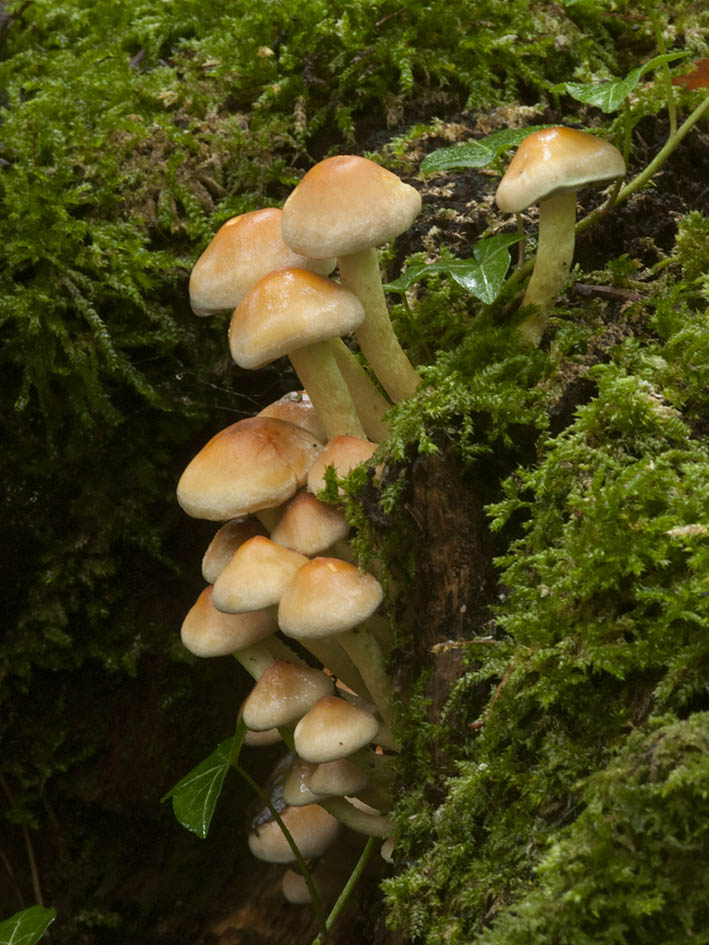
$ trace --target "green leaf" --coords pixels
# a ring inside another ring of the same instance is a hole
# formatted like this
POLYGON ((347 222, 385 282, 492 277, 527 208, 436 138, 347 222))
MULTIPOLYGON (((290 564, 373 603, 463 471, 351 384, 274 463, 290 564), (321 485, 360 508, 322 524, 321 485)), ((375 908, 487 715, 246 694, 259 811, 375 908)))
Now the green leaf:
POLYGON ((508 270, 510 262, 509 246, 519 241, 521 237, 517 234, 500 234, 478 242, 474 248, 474 258, 462 260, 453 258, 430 264, 419 264, 408 267, 398 279, 384 286, 386 290, 401 293, 425 276, 443 273, 448 274, 461 286, 486 304, 491 304, 496 298, 508 270))
POLYGON ((161 800, 172 798, 174 815, 183 826, 203 839, 207 836, 216 805, 229 767, 238 759, 246 730, 241 720, 234 736, 221 742, 211 754, 178 782, 161 800))
POLYGON ((459 168, 478 168, 487 166, 508 149, 517 147, 531 133, 553 126, 547 125, 539 125, 516 129, 504 129, 482 139, 455 146, 434 151, 421 162, 420 170, 424 174, 459 168))
POLYGON ((641 66, 634 69, 623 79, 614 78, 605 82, 584 84, 567 82, 554 87, 552 91, 565 91, 578 101, 598 107, 606 114, 617 110, 622 103, 633 90, 643 74, 665 64, 688 57, 688 53, 678 52, 656 56, 641 66))
POLYGON ((39 906, 33 906, 17 913, 10 918, 0 923, 0 945, 33 945, 41 938, 43 934, 56 917, 56 911, 39 906))

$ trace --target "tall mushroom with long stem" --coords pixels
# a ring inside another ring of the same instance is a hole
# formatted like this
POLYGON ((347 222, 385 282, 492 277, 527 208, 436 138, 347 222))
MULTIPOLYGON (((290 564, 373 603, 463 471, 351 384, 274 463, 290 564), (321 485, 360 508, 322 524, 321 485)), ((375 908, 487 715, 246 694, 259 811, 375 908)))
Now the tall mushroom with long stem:
POLYGON ((335 283, 301 268, 286 268, 269 273, 252 287, 234 311, 229 331, 229 343, 232 356, 238 365, 247 369, 255 369, 285 355, 289 358, 306 390, 329 437, 345 434, 365 437, 350 391, 343 379, 327 341, 351 332, 361 324, 365 316, 362 306, 354 294, 335 283))
POLYGON ((522 302, 522 306, 534 306, 534 311, 523 319, 517 329, 529 344, 538 345, 547 322, 549 312, 562 290, 570 269, 574 251, 576 214, 576 191, 588 185, 618 179, 625 175, 625 165, 622 155, 613 145, 588 133, 565 127, 552 127, 532 133, 520 145, 498 187, 496 197, 497 206, 505 212, 518 213, 535 203, 539 204, 538 246, 533 272, 522 302))
POLYGON ((299 570, 286 588, 280 600, 278 615, 279 626, 285 635, 311 646, 313 642, 334 638, 342 647, 360 672, 369 693, 387 726, 392 724, 392 685, 387 673, 385 656, 374 636, 367 631, 366 622, 375 612, 383 600, 383 591, 377 579, 371 574, 363 574, 353 565, 336 558, 318 557, 312 559, 299 570))
POLYGON ((395 174, 367 159, 348 154, 326 158, 308 171, 284 204, 282 220, 283 239, 291 248, 312 258, 337 257, 342 284, 355 293, 364 306, 367 317, 356 333, 361 349, 383 387, 396 403, 413 394, 420 380, 393 331, 382 286, 376 247, 390 241, 410 227, 422 207, 419 193, 395 174))
MULTIPOLYGON (((291 249, 283 240, 281 223, 282 211, 277 208, 264 208, 233 217, 221 226, 192 269, 189 282, 190 303, 193 310, 198 316, 209 316, 223 310, 235 309, 245 295, 261 278, 276 270, 291 267, 305 269, 324 276, 330 273, 335 265, 334 257, 313 259, 291 249)), ((363 418, 363 424, 368 435, 380 439, 387 434, 380 418, 390 405, 382 396, 363 368, 342 341, 336 338, 330 342, 330 361, 335 358, 363 418)))

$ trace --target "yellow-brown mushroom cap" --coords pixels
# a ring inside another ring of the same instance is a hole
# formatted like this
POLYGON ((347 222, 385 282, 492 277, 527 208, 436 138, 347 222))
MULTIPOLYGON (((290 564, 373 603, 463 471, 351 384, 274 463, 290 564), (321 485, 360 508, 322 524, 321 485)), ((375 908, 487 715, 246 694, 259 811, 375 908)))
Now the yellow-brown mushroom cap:
POLYGON ((291 352, 314 343, 349 334, 361 325, 365 317, 364 308, 355 295, 335 282, 300 268, 288 268, 274 271, 260 279, 246 294, 234 312, 229 329, 229 345, 234 362, 247 369, 257 368, 291 352))
POLYGON ((405 183, 395 174, 368 159, 350 155, 328 157, 310 169, 287 199, 283 208, 282 229, 285 242, 295 250, 311 257, 345 256, 388 242, 410 227, 421 208, 421 198, 416 189, 405 183))
POLYGON ((307 481, 307 487, 310 492, 316 494, 325 488, 325 472, 328 466, 333 466, 337 476, 342 478, 358 465, 369 460, 379 446, 375 443, 353 436, 342 435, 331 438, 320 453, 309 470, 307 481))
POLYGON ((348 757, 375 739, 380 725, 373 715, 335 696, 324 696, 299 720, 294 732, 294 741, 297 754, 306 761, 320 764, 348 757))
POLYGON ((334 259, 311 260, 294 251, 283 241, 281 227, 282 210, 275 208, 265 208, 236 216, 222 225, 193 267, 189 282, 190 303, 193 310, 198 316, 207 316, 223 310, 233 309, 253 284, 270 271, 289 266, 299 266, 326 275, 334 266, 334 259))
POLYGON ((295 496, 287 505, 284 512, 271 534, 272 541, 307 556, 319 555, 347 536, 349 528, 344 512, 337 508, 320 501, 312 493, 304 492, 295 496))
POLYGON ((368 573, 361 573, 357 567, 337 558, 318 557, 311 560, 300 569, 284 591, 279 604, 278 615, 279 625, 285 634, 297 639, 315 639, 343 632, 361 624, 376 611, 383 598, 382 587, 374 576, 368 573))
POLYGON ((181 638, 184 646, 195 655, 201 657, 210 657, 231 654, 261 641, 276 631, 277 625, 273 609, 253 611, 247 614, 225 614, 217 610, 212 601, 212 587, 209 586, 202 591, 197 600, 184 619, 181 629, 181 638))
POLYGON ((497 189, 496 202, 503 212, 518 212, 549 197, 575 191, 585 186, 622 177, 625 173, 625 164, 619 151, 611 144, 589 133, 565 127, 553 127, 534 132, 524 139, 515 153, 497 189))
POLYGON ((219 528, 213 537, 204 554, 202 561, 202 575, 207 583, 213 584, 229 562, 237 548, 247 540, 258 534, 263 534, 264 530, 260 522, 254 517, 232 519, 219 528))
POLYGON ((256 535, 240 545, 214 584, 213 598, 215 607, 227 613, 241 613, 276 605, 279 601, 283 591, 297 571, 308 560, 306 556, 283 546, 262 535, 256 535))
MULTIPOLYGON (((300 807, 287 807, 280 815, 282 820, 304 858, 309 859, 320 856, 335 839, 340 829, 340 822, 316 803, 300 807)), ((295 855, 276 821, 272 820, 252 828, 248 836, 248 845, 253 855, 257 858, 268 862, 287 863, 295 861, 295 855)))
POLYGON ((250 730, 261 731, 288 725, 295 723, 324 696, 332 694, 334 687, 332 680, 322 670, 275 660, 264 672, 243 704, 242 718, 250 730))
POLYGON ((327 434, 307 392, 306 390, 288 392, 278 399, 261 410, 256 416, 271 417, 289 422, 307 429, 323 442, 327 442, 327 434))
POLYGON ((308 471, 323 445, 308 431, 287 422, 265 417, 242 420, 217 433, 190 462, 181 476, 177 489, 178 503, 192 517, 221 521, 245 516, 261 510, 276 507, 291 498, 306 481, 308 471))

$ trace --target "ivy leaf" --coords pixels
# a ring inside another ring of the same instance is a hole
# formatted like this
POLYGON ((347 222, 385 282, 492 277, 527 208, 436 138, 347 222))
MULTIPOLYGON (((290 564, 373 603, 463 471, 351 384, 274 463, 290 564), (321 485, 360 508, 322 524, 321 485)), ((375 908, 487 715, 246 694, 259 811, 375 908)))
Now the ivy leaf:
POLYGON ((421 278, 431 275, 445 273, 449 275, 461 286, 483 302, 489 304, 494 301, 504 280, 510 264, 509 246, 519 241, 521 237, 517 234, 500 234, 478 242, 474 248, 474 258, 464 260, 452 258, 429 264, 418 264, 408 267, 398 279, 384 286, 385 290, 402 293, 421 278))
POLYGON ((56 917, 56 911, 39 906, 33 906, 15 914, 10 918, 0 923, 0 945, 34 945, 41 938, 43 934, 56 917))
POLYGON ((606 114, 617 110, 622 103, 636 86, 643 74, 660 66, 682 58, 688 58, 689 54, 684 52, 677 52, 657 56, 640 66, 634 69, 623 79, 616 78, 600 83, 590 83, 584 84, 568 82, 553 87, 552 91, 560 91, 564 90, 573 98, 581 102, 598 107, 606 114))
POLYGON ((420 169, 423 174, 430 174, 440 171, 461 168, 478 168, 487 166, 505 151, 519 146, 522 141, 532 133, 553 126, 547 125, 539 125, 516 129, 505 129, 481 139, 434 151, 421 162, 420 169))
POLYGON ((163 796, 162 801, 172 798, 174 812, 177 819, 184 827, 203 839, 207 836, 216 805, 228 769, 238 758, 246 729, 241 720, 234 736, 221 742, 213 752, 179 781, 174 787, 163 796))

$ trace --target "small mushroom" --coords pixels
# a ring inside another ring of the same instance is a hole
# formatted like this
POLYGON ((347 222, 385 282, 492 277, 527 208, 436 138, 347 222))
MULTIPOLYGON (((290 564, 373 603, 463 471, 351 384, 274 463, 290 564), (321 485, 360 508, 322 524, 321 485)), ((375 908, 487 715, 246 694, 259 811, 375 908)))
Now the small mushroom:
POLYGON ((242 544, 236 551, 214 584, 213 603, 218 610, 231 614, 244 613, 277 605, 284 589, 295 574, 309 560, 306 556, 283 546, 264 536, 257 535, 242 544))
MULTIPOLYGON (((340 827, 340 822, 317 803, 300 807, 287 807, 279 814, 304 859, 310 859, 321 855, 337 837, 340 827)), ((248 835, 248 844, 252 853, 256 858, 273 863, 293 863, 296 858, 277 821, 269 820, 252 828, 248 835)))
POLYGON ((278 399, 261 410, 256 416, 263 417, 271 417, 289 422, 307 429, 319 440, 326 442, 328 437, 306 390, 288 392, 278 399))
POLYGON ((565 127, 553 127, 532 133, 521 143, 497 188, 496 199, 499 208, 505 212, 520 212, 535 203, 539 204, 538 248, 532 275, 522 302, 522 306, 533 305, 537 309, 520 323, 519 330, 524 339, 534 345, 539 344, 547 321, 547 314, 561 291, 570 270, 575 244, 576 191, 588 185, 617 179, 625 175, 625 165, 621 154, 613 145, 588 133, 565 127))
POLYGON ((283 801, 290 806, 301 806, 319 801, 317 794, 313 792, 310 783, 312 775, 318 766, 314 764, 296 756, 293 760, 290 768, 283 781, 282 793, 283 801))
POLYGON ((282 210, 275 208, 266 208, 246 213, 232 218, 222 225, 193 267, 189 282, 190 305, 197 316, 208 316, 220 311, 234 309, 251 286, 270 271, 289 266, 297 266, 310 269, 325 276, 334 268, 334 259, 311 260, 295 252, 283 242, 281 228, 282 210))
POLYGON ((365 437, 350 391, 343 378, 327 341, 350 333, 364 321, 364 309, 355 295, 338 284, 300 268, 287 268, 271 272, 256 283, 235 309, 229 329, 229 344, 233 359, 242 368, 255 369, 283 356, 288 356, 306 390, 329 437, 344 433, 365 437))
POLYGON ((277 659, 263 673, 243 705, 242 715, 246 727, 257 732, 294 724, 314 706, 322 697, 333 694, 333 681, 319 669, 298 666, 277 659))
POLYGON ((377 449, 378 445, 367 440, 351 436, 338 436, 330 439, 309 470, 307 482, 307 487, 310 492, 316 494, 325 488, 325 470, 332 465, 338 477, 344 477, 358 465, 369 460, 377 449))
POLYGON ((216 609, 213 603, 213 587, 208 585, 200 594, 196 602, 185 616, 181 629, 181 639, 184 646, 193 654, 200 657, 211 657, 231 654, 263 641, 278 629, 274 609, 256 610, 243 614, 225 614, 216 609))
POLYGON ((305 492, 297 495, 286 507, 283 514, 271 534, 272 541, 309 557, 321 554, 336 543, 345 539, 350 530, 344 513, 339 509, 320 501, 312 493, 305 492))
POLYGON ((292 498, 305 483, 309 469, 323 445, 307 430, 284 421, 266 417, 243 419, 217 433, 188 464, 179 481, 177 489, 178 502, 188 515, 209 520, 224 521, 273 508, 292 498))
POLYGON ((249 539, 259 534, 263 534, 263 529, 259 521, 253 517, 245 517, 231 520, 220 527, 213 537, 203 556, 202 563, 202 574, 207 584, 213 584, 229 562, 239 546, 249 539))
POLYGON ((390 241, 410 227, 422 207, 419 193, 390 171, 365 158, 349 155, 340 155, 324 159, 308 171, 284 204, 282 222, 284 240, 293 249, 314 258, 336 256, 343 285, 355 293, 365 307, 366 319, 356 332, 361 349, 383 387, 395 402, 412 395, 420 380, 393 331, 382 286, 376 247, 390 241))
POLYGON ((379 724, 374 716, 336 696, 329 695, 319 699, 311 709, 301 717, 295 729, 294 740, 296 751, 299 757, 312 763, 320 764, 348 757, 374 740, 379 728, 379 724))
POLYGON ((351 686, 365 698, 371 697, 387 725, 391 724, 391 684, 386 671, 385 658, 374 636, 368 632, 364 623, 378 608, 383 598, 382 587, 373 575, 361 572, 354 565, 336 558, 317 557, 307 562, 296 574, 282 595, 278 611, 279 625, 283 633, 309 646, 314 641, 335 637, 362 675, 367 692, 351 686))

